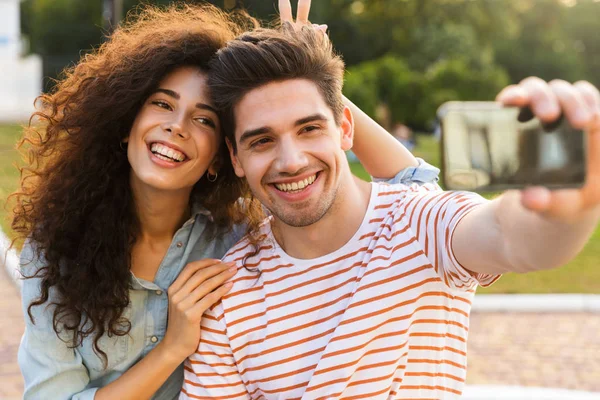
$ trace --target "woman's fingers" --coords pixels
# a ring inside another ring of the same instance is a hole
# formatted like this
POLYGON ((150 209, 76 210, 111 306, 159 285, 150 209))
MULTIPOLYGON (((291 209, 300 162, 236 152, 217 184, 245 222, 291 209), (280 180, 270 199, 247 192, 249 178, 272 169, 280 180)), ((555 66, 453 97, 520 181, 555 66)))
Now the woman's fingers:
POLYGON ((198 271, 205 268, 221 263, 221 260, 215 259, 204 259, 198 261, 192 262, 187 264, 179 275, 173 283, 168 289, 169 294, 178 292, 191 277, 198 271))
POLYGON ((199 301, 193 305, 190 309, 190 314, 194 320, 200 320, 205 311, 207 310, 221 299, 224 295, 228 293, 232 286, 231 282, 221 286, 215 290, 205 296, 199 301))
POLYGON ((297 19, 297 23, 302 24, 308 24, 309 20, 309 16, 311 5, 311 0, 299 0, 298 2, 297 19))
POLYGON ((227 282, 234 274, 227 270, 216 276, 205 281, 193 290, 182 303, 186 305, 186 308, 192 308, 196 303, 201 302, 208 296, 210 297, 212 293, 218 290, 223 287, 231 288, 231 282, 227 282))
POLYGON ((194 275, 192 275, 179 291, 173 296, 173 301, 182 301, 200 285, 224 272, 229 273, 231 278, 237 270, 234 263, 228 263, 226 264, 220 263, 209 267, 198 270, 194 275))
POLYGON ((294 23, 293 22, 292 8, 290 0, 279 0, 279 5, 280 17, 282 24, 286 22, 294 23))

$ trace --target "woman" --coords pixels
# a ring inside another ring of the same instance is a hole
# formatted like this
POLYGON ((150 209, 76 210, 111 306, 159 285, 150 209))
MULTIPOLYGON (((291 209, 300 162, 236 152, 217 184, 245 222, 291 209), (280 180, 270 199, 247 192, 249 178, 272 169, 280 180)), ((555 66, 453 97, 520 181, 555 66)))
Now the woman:
MULTIPOLYGON (((109 399, 176 398, 183 380, 182 361, 197 348, 202 314, 230 288, 224 283, 233 275, 237 266, 220 264, 219 259, 244 231, 238 224, 260 218, 260 207, 253 201, 237 201, 246 194, 243 184, 234 177, 219 130, 219 120, 205 85, 208 61, 220 47, 244 29, 212 6, 188 7, 146 8, 135 21, 122 27, 96 52, 87 56, 59 82, 53 94, 41 97, 41 110, 34 115, 43 124, 27 129, 30 162, 17 194, 12 227, 20 239, 27 239, 22 252, 23 286, 23 308, 27 312, 25 332, 19 352, 19 361, 25 380, 25 399, 109 399)), ((398 162, 414 162, 411 158, 395 157, 391 166, 382 167, 381 153, 371 149, 389 137, 362 113, 357 116, 357 130, 372 129, 375 136, 357 149, 357 154, 370 153, 375 161, 366 164, 367 170, 379 176, 398 162)))

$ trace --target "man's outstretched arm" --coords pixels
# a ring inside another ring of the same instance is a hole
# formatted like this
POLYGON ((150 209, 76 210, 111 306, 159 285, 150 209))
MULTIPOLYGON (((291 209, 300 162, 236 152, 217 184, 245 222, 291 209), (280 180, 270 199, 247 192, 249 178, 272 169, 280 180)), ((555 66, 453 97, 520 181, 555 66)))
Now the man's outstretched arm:
POLYGON ((586 184, 580 189, 550 191, 542 187, 529 188, 521 192, 511 191, 467 214, 457 226, 452 239, 452 249, 458 261, 468 270, 475 273, 497 274, 510 271, 525 272, 555 268, 565 264, 579 253, 591 236, 600 219, 600 94, 597 89, 586 81, 571 85, 563 81, 554 81, 548 84, 537 78, 528 78, 518 85, 507 88, 499 95, 498 100, 508 105, 529 106, 542 121, 554 121, 563 113, 573 126, 587 131, 588 157, 586 184))

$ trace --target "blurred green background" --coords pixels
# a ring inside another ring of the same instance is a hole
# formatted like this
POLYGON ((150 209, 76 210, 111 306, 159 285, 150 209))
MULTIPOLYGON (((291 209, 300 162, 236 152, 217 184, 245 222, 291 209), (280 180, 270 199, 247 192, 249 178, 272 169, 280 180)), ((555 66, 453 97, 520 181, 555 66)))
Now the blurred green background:
MULTIPOLYGON (((417 132, 415 154, 439 166, 438 142, 429 133, 434 129, 436 108, 447 100, 493 100, 501 88, 532 75, 549 80, 557 78, 573 81, 585 79, 600 87, 600 2, 596 0, 313 0, 311 16, 313 22, 328 24, 335 47, 344 57, 348 68, 344 91, 349 98, 388 129, 400 122, 417 132)), ((73 64, 84 54, 100 44, 110 31, 106 4, 122 1, 124 13, 136 8, 138 0, 26 0, 21 3, 21 24, 29 52, 39 54, 44 62, 44 89, 51 90, 53 81, 64 67, 73 64)), ((576 260, 558 270, 522 275, 509 274, 483 293, 600 293, 600 227, 585 249, 576 260)), ((14 165, 20 159, 14 146, 20 134, 19 125, 0 125, 0 203, 17 188, 19 172, 14 165)), ((276 17, 276 0, 215 0, 210 2, 226 9, 243 7, 264 22, 276 17)), ((1 228, 10 235, 7 219, 8 211, 3 207, 0 212, 1 228)), ((368 178, 360 165, 353 162, 352 168, 357 175, 368 178)), ((145 1, 149 3, 167 4, 171 1, 145 1)))

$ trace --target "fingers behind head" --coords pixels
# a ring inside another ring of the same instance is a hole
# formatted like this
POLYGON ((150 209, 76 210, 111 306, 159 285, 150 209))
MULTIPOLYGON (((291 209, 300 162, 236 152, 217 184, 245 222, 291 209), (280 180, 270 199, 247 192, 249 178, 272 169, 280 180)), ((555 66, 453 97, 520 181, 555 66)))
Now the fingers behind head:
POLYGON ((311 0, 299 0, 298 4, 297 17, 297 22, 301 24, 307 24, 309 20, 309 16, 311 5, 311 0))
POLYGON ((282 24, 286 22, 294 23, 293 22, 292 8, 290 0, 279 0, 279 5, 280 17, 282 24))

